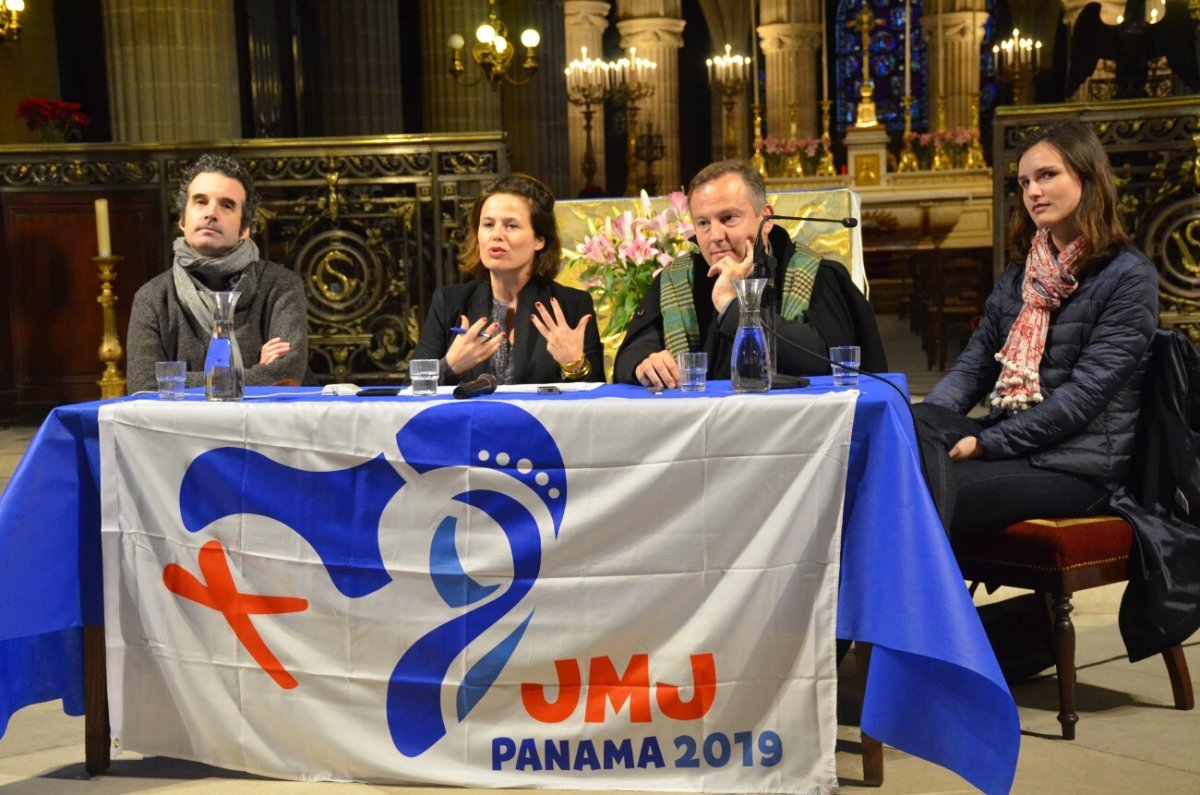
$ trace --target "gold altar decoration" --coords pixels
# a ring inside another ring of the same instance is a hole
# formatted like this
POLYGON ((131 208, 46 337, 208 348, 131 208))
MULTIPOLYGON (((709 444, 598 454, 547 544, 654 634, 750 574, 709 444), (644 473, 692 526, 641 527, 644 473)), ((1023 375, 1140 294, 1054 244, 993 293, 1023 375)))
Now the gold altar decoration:
POLYGON ((0 44, 11 42, 15 43, 19 40, 21 30, 20 15, 25 9, 25 0, 0 0, 0 44))
POLYGON ((920 163, 913 147, 913 134, 911 128, 911 110, 913 99, 911 95, 906 94, 903 98, 904 118, 904 130, 902 140, 902 147, 896 171, 903 172, 912 172, 920 169, 920 163))
POLYGON ((123 355, 123 350, 117 330, 115 307, 117 298, 111 286, 117 275, 116 266, 124 257, 110 255, 93 257, 92 261, 97 267, 100 284, 100 292, 96 300, 102 307, 103 331, 97 357, 105 367, 100 379, 96 382, 100 389, 100 395, 102 399, 121 397, 126 394, 126 380, 118 365, 123 355))
POLYGON ((863 73, 860 91, 860 100, 857 106, 855 128, 867 128, 877 126, 878 123, 875 104, 873 100, 873 82, 870 78, 869 65, 869 48, 871 34, 877 23, 868 3, 864 2, 859 15, 855 21, 848 23, 848 27, 858 29, 862 38, 862 65, 863 73))
POLYGON ((456 32, 450 35, 447 42, 451 50, 450 75, 462 86, 473 86, 485 78, 494 89, 503 81, 515 85, 522 85, 528 82, 538 69, 537 48, 540 43, 540 34, 536 29, 528 28, 521 33, 520 40, 527 52, 522 67, 524 79, 514 78, 510 71, 514 56, 514 48, 506 24, 498 18, 495 7, 495 0, 488 0, 488 18, 476 28, 471 56, 481 72, 474 80, 462 80, 465 70, 462 53, 466 43, 464 37, 456 32))

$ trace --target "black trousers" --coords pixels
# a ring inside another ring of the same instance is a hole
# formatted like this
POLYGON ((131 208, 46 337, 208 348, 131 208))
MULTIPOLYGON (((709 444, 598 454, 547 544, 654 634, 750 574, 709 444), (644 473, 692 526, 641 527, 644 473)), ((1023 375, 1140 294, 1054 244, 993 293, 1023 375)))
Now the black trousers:
POLYGON ((943 407, 921 403, 913 406, 917 435, 931 493, 944 527, 951 536, 996 532, 1015 522, 1033 518, 1060 518, 1095 515, 1106 511, 1109 494, 1104 487, 1083 476, 1036 467, 1025 457, 997 460, 974 459, 966 461, 952 461, 947 453, 963 437, 977 435, 986 427, 980 422, 943 407))

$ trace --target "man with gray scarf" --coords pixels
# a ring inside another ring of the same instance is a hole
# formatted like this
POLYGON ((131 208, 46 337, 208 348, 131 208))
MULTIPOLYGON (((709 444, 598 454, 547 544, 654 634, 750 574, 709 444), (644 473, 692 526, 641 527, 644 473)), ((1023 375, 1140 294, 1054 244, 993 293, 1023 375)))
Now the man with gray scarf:
POLYGON ((212 329, 213 306, 212 291, 237 290, 240 294, 235 312, 235 334, 244 361, 246 385, 268 385, 304 377, 307 368, 308 352, 307 306, 302 282, 296 274, 283 266, 260 259, 258 246, 250 238, 258 199, 249 172, 234 158, 205 153, 182 174, 177 200, 182 236, 174 240, 174 267, 143 284, 133 299, 127 343, 128 391, 156 390, 155 361, 187 361, 187 387, 204 384, 203 366, 212 329))

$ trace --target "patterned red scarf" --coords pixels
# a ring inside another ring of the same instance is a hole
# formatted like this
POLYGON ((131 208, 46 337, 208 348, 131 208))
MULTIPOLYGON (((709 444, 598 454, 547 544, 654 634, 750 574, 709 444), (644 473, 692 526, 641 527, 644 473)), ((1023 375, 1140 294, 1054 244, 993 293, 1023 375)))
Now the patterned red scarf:
POLYGON ((1073 293, 1078 283, 1074 275, 1086 251, 1086 241, 1080 235, 1055 257, 1051 249, 1048 229, 1039 229, 1034 238, 1027 259, 1022 288, 1023 307, 1014 322, 1004 346, 995 357, 1002 365, 1002 370, 990 399, 992 404, 1013 413, 1027 409, 1043 400, 1040 388, 1039 367, 1044 351, 1051 312, 1059 307, 1062 301, 1073 293))

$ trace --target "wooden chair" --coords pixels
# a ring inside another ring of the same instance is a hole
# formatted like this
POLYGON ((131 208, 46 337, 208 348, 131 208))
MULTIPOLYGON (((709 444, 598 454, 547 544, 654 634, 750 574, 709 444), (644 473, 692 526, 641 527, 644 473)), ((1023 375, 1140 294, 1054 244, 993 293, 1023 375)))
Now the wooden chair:
MULTIPOLYGON (((1075 694, 1075 632, 1070 616, 1072 610, 1071 597, 1077 591, 1128 580, 1128 563, 1134 541, 1132 526, 1117 516, 1051 520, 1035 519, 1012 524, 999 534, 954 539, 954 551, 965 579, 984 582, 990 587, 1001 585, 1034 590, 1050 596, 1053 610, 1052 647, 1058 682, 1060 708, 1058 716, 1064 739, 1074 740, 1077 720, 1075 694)), ((1179 645, 1163 653, 1177 709, 1192 710, 1194 705, 1193 690, 1183 650, 1179 645)))
POLYGON ((956 329, 963 340, 969 336, 973 319, 982 314, 985 295, 981 262, 971 257, 953 257, 945 260, 936 253, 922 261, 919 280, 921 299, 922 341, 927 360, 927 369, 932 369, 936 358, 938 370, 945 370, 948 339, 956 329))

